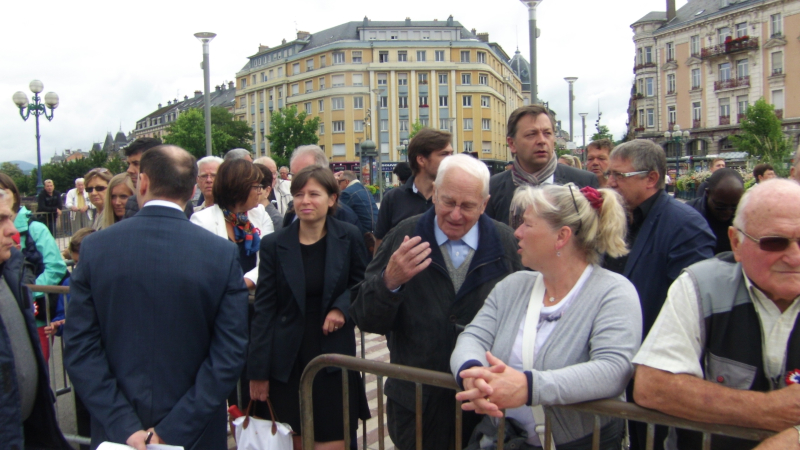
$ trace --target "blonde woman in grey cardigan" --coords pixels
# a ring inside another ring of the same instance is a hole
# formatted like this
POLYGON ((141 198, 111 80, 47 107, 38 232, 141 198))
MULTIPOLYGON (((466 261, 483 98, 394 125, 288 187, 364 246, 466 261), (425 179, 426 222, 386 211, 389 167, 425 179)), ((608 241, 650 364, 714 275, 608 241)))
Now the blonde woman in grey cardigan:
MULTIPOLYGON (((592 444, 593 416, 564 410, 553 410, 550 406, 608 398, 624 398, 624 390, 634 371, 631 361, 641 343, 641 310, 636 290, 628 280, 597 265, 602 253, 615 257, 625 255, 626 216, 619 197, 612 189, 578 188, 570 184, 565 186, 521 187, 512 200, 512 217, 516 217, 516 232, 523 264, 535 272, 516 272, 497 284, 474 319, 459 337, 451 359, 451 369, 464 391, 457 394, 463 408, 488 415, 476 429, 468 449, 495 448, 497 418, 506 415, 506 442, 517 442, 522 449, 542 448, 545 413, 552 419, 554 440, 559 450, 590 449, 592 444)), ((602 423, 601 449, 619 449, 624 432, 623 420, 605 418, 602 423)))

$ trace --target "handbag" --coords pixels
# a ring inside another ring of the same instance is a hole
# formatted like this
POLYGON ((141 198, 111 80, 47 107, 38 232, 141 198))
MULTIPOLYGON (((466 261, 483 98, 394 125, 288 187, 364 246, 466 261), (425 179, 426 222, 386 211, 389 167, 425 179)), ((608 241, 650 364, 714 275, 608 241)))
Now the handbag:
POLYGON ((238 450, 293 450, 292 434, 293 432, 290 425, 278 422, 269 398, 266 398, 271 420, 266 420, 249 415, 255 400, 250 401, 244 415, 230 422, 231 425, 234 429, 234 436, 238 450))

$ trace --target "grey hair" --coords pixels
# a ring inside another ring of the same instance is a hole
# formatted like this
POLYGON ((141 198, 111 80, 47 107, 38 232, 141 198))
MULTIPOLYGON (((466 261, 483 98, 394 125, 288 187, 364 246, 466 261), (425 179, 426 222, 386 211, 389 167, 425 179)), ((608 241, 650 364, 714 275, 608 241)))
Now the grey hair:
POLYGON ((242 148, 235 148, 225 153, 224 157, 224 161, 227 161, 246 158, 248 156, 252 158, 252 155, 250 151, 242 148))
POLYGON ((279 170, 284 169, 288 170, 287 171, 291 170, 286 166, 281 166, 279 169, 279 170))
POLYGON ((253 161, 254 164, 260 164, 266 166, 268 165, 266 164, 270 162, 274 164, 275 164, 275 162, 271 157, 267 156, 263 156, 258 158, 253 161))
POLYGON ((206 157, 199 159, 197 162, 198 171, 200 170, 202 166, 207 164, 212 163, 222 164, 224 161, 224 159, 216 156, 206 156, 206 157))
POLYGON ((85 181, 83 177, 78 177, 80 178, 76 178, 74 182, 76 183, 74 184, 80 183, 85 181))
POLYGON ((745 230, 747 221, 746 216, 747 210, 752 196, 758 197, 762 195, 773 195, 793 189, 796 190, 800 185, 796 180, 775 178, 757 184, 744 192, 737 206, 733 222, 733 226, 739 230, 745 230), (769 191, 762 194, 765 189, 769 191))
POLYGON ((314 159, 314 165, 319 166, 325 168, 329 168, 329 161, 323 150, 319 146, 315 145, 304 145, 296 148, 293 152, 290 161, 290 166, 299 157, 309 154, 313 155, 314 159))
POLYGON ((666 156, 663 148, 654 142, 649 140, 641 139, 636 139, 619 145, 610 152, 610 159, 618 158, 630 161, 634 168, 634 171, 656 171, 659 175, 659 181, 656 187, 663 190, 665 186, 666 162, 666 156))
POLYGON ((566 226, 572 230, 575 247, 582 252, 590 264, 599 264, 601 255, 605 253, 614 258, 625 255, 629 252, 625 242, 627 227, 626 215, 620 195, 612 189, 606 188, 598 190, 603 201, 599 211, 595 210, 580 189, 570 182, 566 185, 543 185, 539 187, 522 186, 516 190, 511 205, 512 217, 521 217, 528 208, 533 208, 534 213, 548 223, 554 231, 566 226))
POLYGON ((436 178, 434 183, 437 190, 440 189, 445 175, 448 171, 454 168, 458 168, 473 176, 479 180, 482 184, 481 195, 484 200, 489 196, 489 188, 490 174, 486 165, 479 160, 471 156, 464 154, 459 154, 444 158, 441 162, 439 166, 436 178))
POLYGON ((350 170, 346 170, 342 172, 342 178, 348 181, 353 181, 357 179, 357 178, 356 174, 352 171, 350 170))

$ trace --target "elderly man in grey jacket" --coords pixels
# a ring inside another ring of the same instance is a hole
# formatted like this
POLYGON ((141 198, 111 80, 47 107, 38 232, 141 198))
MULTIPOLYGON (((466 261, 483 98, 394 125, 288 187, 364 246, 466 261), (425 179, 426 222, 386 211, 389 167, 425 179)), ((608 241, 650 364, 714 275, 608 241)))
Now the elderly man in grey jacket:
MULTIPOLYGON (((434 208, 423 214, 404 220, 388 234, 367 270, 365 278, 359 289, 349 312, 361 330, 389 335, 390 362, 449 373, 449 359, 459 333, 474 317, 495 285, 509 274, 522 269, 513 232, 509 227, 493 220, 483 213, 489 198, 489 172, 484 164, 466 155, 457 155, 444 160, 439 167, 433 196, 434 208)), ((449 390, 425 386, 423 390, 423 448, 428 449, 446 449, 453 445, 455 434, 455 394, 449 390)), ((415 447, 415 384, 390 378, 386 384, 388 426, 390 435, 397 449, 410 449, 415 447)), ((463 415, 463 432, 467 437, 479 420, 473 413, 463 415)))

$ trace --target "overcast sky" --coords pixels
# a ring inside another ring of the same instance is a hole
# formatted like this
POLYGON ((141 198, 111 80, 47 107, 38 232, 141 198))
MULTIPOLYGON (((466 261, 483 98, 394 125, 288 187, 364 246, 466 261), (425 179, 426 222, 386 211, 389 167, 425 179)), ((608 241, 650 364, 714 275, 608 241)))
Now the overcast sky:
MULTIPOLYGON (((18 90, 32 96, 27 85, 34 79, 42 80, 46 92, 55 91, 62 100, 51 123, 41 117, 42 163, 48 163, 54 152, 69 149, 89 150, 93 142, 102 142, 107 132, 132 131, 136 121, 155 110, 158 104, 202 90, 202 46, 192 35, 200 31, 216 32, 218 37, 211 43, 211 86, 232 80, 260 44, 274 46, 295 38, 297 29, 314 33, 345 22, 362 20, 365 15, 372 20, 403 20, 407 16, 414 20, 445 20, 450 15, 468 29, 486 33, 512 57, 517 47, 525 56, 529 55, 527 8, 518 0, 438 0, 406 0, 400 3, 359 0, 309 0, 225 3, 205 1, 184 2, 141 0, 127 2, 42 0, 35 3, 7 2, 0 33, 0 161, 21 160, 36 163, 35 128, 33 117, 24 123, 10 97, 18 90)), ((575 75, 575 140, 580 143, 582 134, 579 112, 587 112, 587 135, 592 135, 599 105, 603 123, 609 126, 617 140, 625 132, 634 54, 630 24, 651 11, 665 11, 666 0, 544 0, 538 8, 538 26, 542 32, 537 44, 539 98, 549 102, 568 131, 568 85, 562 78, 575 75)), ((687 0, 677 0, 679 9, 687 0)))

